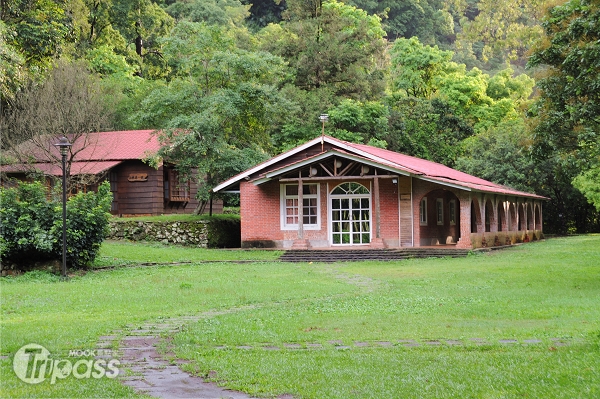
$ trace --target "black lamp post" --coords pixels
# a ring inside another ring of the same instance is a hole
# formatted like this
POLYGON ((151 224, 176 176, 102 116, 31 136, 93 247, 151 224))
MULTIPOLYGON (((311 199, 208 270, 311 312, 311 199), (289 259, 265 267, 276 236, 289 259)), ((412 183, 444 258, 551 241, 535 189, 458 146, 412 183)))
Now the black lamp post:
POLYGON ((62 275, 63 279, 67 279, 66 266, 66 160, 69 150, 72 145, 66 137, 62 137, 57 144, 53 144, 58 147, 62 158, 62 197, 63 213, 62 211, 63 227, 62 231, 63 235, 62 256, 62 275))

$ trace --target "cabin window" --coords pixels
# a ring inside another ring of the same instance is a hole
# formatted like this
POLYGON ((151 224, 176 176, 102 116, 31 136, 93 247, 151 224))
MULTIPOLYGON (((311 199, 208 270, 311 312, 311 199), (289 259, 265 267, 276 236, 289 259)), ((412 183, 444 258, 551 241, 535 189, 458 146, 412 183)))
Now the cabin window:
MULTIPOLYGON (((298 184, 287 184, 281 186, 281 228, 290 230, 298 228, 299 218, 299 207, 298 184)), ((319 195, 320 189, 318 184, 310 183, 312 184, 303 184, 302 198, 303 208, 303 227, 309 229, 320 229, 320 204, 319 195)))
POLYGON ((168 166, 165 170, 163 181, 164 197, 167 202, 182 202, 186 203, 190 201, 190 196, 191 188, 189 179, 182 179, 178 171, 168 166))
POLYGON ((436 210, 437 224, 439 225, 443 225, 444 223, 443 201, 443 199, 442 198, 438 198, 437 200, 436 198, 436 210))
POLYGON ((449 203, 449 221, 451 225, 456 225, 456 200, 450 200, 449 203))
POLYGON ((427 225, 427 197, 425 197, 421 200, 420 205, 420 225, 427 225))

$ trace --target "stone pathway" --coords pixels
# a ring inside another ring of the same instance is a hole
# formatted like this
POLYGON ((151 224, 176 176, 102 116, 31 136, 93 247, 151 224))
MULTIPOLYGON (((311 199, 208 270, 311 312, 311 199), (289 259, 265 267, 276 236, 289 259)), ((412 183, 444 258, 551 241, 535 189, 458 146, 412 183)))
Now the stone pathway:
POLYGON ((138 392, 161 398, 232 399, 246 399, 251 397, 243 393, 233 391, 220 387, 214 383, 207 382, 180 369, 178 365, 186 362, 179 360, 173 361, 169 359, 175 357, 172 353, 160 354, 156 348, 168 342, 169 337, 180 331, 185 324, 197 321, 204 318, 252 308, 253 307, 243 307, 220 312, 207 312, 198 316, 192 316, 169 318, 156 323, 147 323, 137 326, 129 325, 126 330, 115 331, 113 335, 100 337, 97 346, 99 358, 117 358, 120 362, 120 373, 119 377, 124 385, 132 387, 138 392), (116 344, 119 348, 116 355, 109 348, 114 348, 116 344))

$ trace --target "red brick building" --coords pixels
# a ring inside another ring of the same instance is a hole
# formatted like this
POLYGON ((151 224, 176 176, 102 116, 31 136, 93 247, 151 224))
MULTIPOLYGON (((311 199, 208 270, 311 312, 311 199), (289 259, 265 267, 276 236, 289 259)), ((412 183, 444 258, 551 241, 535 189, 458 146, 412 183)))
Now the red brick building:
MULTIPOLYGON (((79 136, 73 140, 68 158, 70 162, 70 176, 74 176, 72 192, 80 191, 95 190, 99 182, 109 180, 113 195, 112 214, 126 216, 155 215, 177 213, 192 213, 198 205, 196 179, 181 181, 173 165, 161 161, 156 168, 143 161, 156 154, 160 147, 154 130, 135 130, 91 133, 79 136)), ((41 137, 37 143, 24 142, 20 152, 30 155, 31 162, 2 165, 2 173, 3 185, 9 177, 25 181, 32 173, 45 176, 49 186, 62 175, 61 156, 54 144, 58 142, 58 137, 48 137, 43 142, 41 137)), ((214 205, 213 212, 218 213, 222 212, 222 201, 214 205)))
POLYGON ((439 245, 448 245, 460 248, 472 248, 513 244, 542 238, 542 204, 544 197, 519 191, 484 180, 437 163, 362 144, 355 144, 326 136, 317 138, 254 167, 226 181, 214 188, 214 192, 240 192, 242 247, 317 248, 350 246, 391 247, 413 247, 439 245))

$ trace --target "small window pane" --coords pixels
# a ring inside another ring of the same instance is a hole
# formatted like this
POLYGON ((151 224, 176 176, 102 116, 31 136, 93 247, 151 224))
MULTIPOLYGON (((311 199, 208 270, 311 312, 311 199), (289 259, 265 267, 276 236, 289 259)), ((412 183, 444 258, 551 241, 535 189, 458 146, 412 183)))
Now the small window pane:
POLYGON ((291 196, 298 195, 298 186, 296 185, 286 185, 285 188, 286 192, 286 196, 291 196))
POLYGON ((313 195, 317 194, 317 184, 304 184, 303 187, 303 194, 306 195, 313 195))
POLYGON ((316 216, 311 215, 309 216, 304 216, 304 224, 310 224, 312 225, 317 224, 317 220, 316 216))

